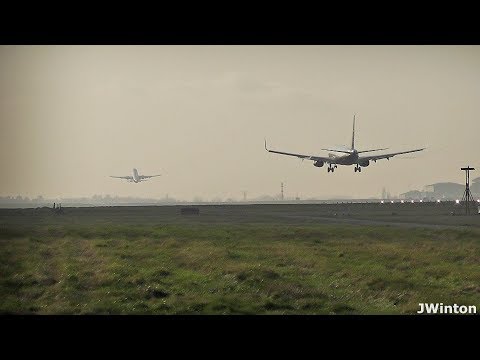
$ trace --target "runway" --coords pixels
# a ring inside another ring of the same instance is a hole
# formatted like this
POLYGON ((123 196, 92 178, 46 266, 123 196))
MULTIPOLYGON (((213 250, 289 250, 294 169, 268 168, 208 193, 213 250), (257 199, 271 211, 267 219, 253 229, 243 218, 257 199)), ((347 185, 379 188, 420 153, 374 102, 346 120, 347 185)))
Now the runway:
POLYGON ((36 224, 55 225, 114 224, 143 225, 180 224, 286 224, 294 225, 331 224, 441 228, 456 227, 480 227, 480 215, 464 216, 464 208, 452 202, 442 203, 403 203, 388 204, 370 203, 302 204, 211 205, 162 206, 79 207, 75 208, 64 207, 59 215, 49 208, 23 209, 0 209, 0 224, 8 225, 13 224, 26 226, 36 224), (181 209, 186 207, 194 207, 199 209, 199 215, 181 215, 181 209))

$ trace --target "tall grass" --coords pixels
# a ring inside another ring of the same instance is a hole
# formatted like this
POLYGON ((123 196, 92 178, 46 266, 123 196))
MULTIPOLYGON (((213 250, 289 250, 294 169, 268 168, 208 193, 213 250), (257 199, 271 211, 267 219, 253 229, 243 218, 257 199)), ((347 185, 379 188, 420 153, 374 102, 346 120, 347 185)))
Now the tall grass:
POLYGON ((0 313, 76 314, 371 314, 414 314, 420 302, 441 302, 480 306, 480 238, 478 230, 433 229, 369 226, 255 224, 193 224, 173 225, 70 224, 26 226, 0 226, 0 313))

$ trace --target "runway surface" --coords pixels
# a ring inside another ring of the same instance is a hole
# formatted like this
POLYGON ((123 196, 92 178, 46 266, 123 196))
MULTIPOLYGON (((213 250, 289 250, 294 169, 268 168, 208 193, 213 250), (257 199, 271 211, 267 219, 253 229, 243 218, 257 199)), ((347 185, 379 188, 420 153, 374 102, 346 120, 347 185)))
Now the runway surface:
POLYGON ((390 226, 440 228, 447 227, 480 227, 480 215, 465 216, 463 207, 451 202, 437 203, 356 204, 350 203, 328 204, 228 205, 172 206, 91 207, 63 208, 61 212, 56 212, 49 208, 21 209, 0 209, 0 224, 7 225, 34 225, 38 224, 53 225, 71 224, 75 225, 96 224, 208 224, 289 224, 293 225, 314 224, 330 224, 334 223, 350 225, 390 226), (186 207, 194 207, 199 209, 199 215, 181 215, 181 209, 186 207))

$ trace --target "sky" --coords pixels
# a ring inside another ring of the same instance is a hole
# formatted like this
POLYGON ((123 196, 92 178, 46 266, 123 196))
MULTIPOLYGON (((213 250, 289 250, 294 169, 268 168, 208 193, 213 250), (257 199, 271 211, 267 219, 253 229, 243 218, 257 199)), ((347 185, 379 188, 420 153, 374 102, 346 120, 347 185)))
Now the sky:
POLYGON ((327 198, 338 196, 364 198, 380 195, 384 186, 391 194, 398 194, 440 181, 464 182, 464 174, 459 168, 466 165, 476 166, 480 177, 480 46, 260 46, 0 46, 0 196, 89 197, 94 194, 162 198, 167 194, 180 200, 242 199, 245 190, 249 199, 262 195, 277 195, 283 181, 286 197, 327 198), (327 173, 326 167, 316 168, 311 161, 268 153, 264 150, 264 137, 272 149, 311 155, 329 155, 321 148, 350 144, 354 112, 356 116, 356 148, 360 150, 382 147, 397 151, 427 147, 426 151, 378 161, 357 174, 351 166, 339 166, 334 173, 327 173), (144 175, 163 174, 158 178, 137 184, 108 177, 130 175, 135 167, 144 175))

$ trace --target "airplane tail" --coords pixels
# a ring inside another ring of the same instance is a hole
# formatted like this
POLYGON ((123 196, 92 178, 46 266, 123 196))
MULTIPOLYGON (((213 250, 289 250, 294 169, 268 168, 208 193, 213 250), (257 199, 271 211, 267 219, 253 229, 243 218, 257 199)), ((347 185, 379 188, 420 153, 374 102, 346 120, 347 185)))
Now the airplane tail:
POLYGON ((355 141, 355 115, 354 113, 353 122, 353 128, 352 137, 351 150, 354 150, 355 149, 354 145, 355 141))

